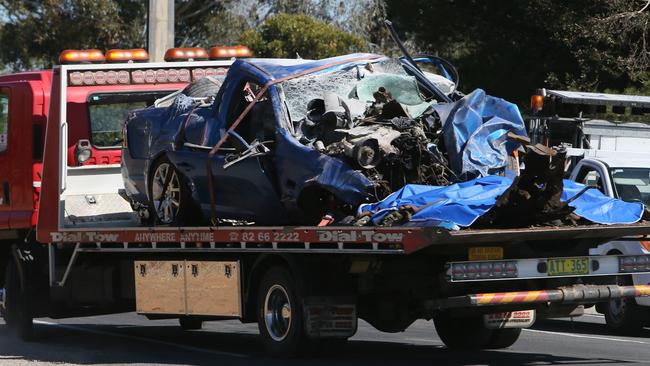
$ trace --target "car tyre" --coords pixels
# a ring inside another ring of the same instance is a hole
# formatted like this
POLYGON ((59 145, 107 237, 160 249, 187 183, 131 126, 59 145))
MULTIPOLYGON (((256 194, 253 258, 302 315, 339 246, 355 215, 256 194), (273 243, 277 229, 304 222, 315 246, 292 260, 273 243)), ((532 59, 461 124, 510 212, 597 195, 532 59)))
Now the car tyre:
POLYGON ((302 298, 296 282, 284 267, 272 267, 264 275, 260 285, 257 298, 258 312, 258 325, 263 344, 267 352, 274 356, 291 357, 305 351, 310 343, 304 330, 303 323, 302 298))
POLYGON ((156 223, 165 225, 178 226, 190 223, 192 220, 190 207, 192 202, 190 193, 184 177, 166 157, 161 157, 156 162, 151 170, 148 185, 148 189, 150 216, 156 223))
POLYGON ((4 283, 5 308, 2 314, 9 330, 19 338, 25 341, 29 341, 33 339, 34 332, 32 304, 30 300, 28 283, 25 283, 25 287, 21 286, 20 275, 16 264, 12 259, 6 267, 5 284, 4 283))

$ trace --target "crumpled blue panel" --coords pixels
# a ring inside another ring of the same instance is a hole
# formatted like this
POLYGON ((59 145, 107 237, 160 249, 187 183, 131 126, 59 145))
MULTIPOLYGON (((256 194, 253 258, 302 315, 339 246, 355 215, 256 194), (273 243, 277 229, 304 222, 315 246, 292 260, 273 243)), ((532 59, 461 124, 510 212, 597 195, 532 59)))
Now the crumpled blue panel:
POLYGON ((459 101, 452 103, 432 106, 439 114, 443 122, 443 132, 445 144, 448 152, 450 165, 453 171, 461 178, 469 178, 488 175, 490 169, 500 168, 506 165, 507 154, 513 151, 518 145, 506 141, 506 133, 511 131, 516 134, 526 136, 527 134, 523 120, 516 105, 499 98, 486 95, 482 89, 477 89, 459 101))
MULTIPOLYGON (((597 189, 592 188, 588 190, 569 204, 571 206, 576 208, 575 213, 593 222, 603 224, 630 224, 639 221, 643 215, 644 207, 643 203, 637 202, 627 202, 607 196, 597 189)), ((587 186, 570 180, 564 180, 564 188, 561 199, 562 201, 566 201, 573 197, 587 186)))
MULTIPOLYGON (((505 192, 512 183, 510 178, 499 176, 488 176, 447 186, 407 185, 390 195, 380 202, 361 205, 358 209, 358 213, 365 211, 373 212, 372 221, 377 223, 389 212, 407 204, 413 205, 422 209, 413 216, 411 221, 404 225, 411 226, 438 226, 451 229, 470 226, 482 215, 494 206, 498 197, 505 192)), ((593 222, 603 224, 627 224, 639 221, 644 209, 643 203, 629 203, 606 196, 597 190, 591 189, 568 205, 576 208, 575 213, 593 222)), ((561 199, 565 202, 582 190, 586 186, 564 179, 565 188, 561 199)))

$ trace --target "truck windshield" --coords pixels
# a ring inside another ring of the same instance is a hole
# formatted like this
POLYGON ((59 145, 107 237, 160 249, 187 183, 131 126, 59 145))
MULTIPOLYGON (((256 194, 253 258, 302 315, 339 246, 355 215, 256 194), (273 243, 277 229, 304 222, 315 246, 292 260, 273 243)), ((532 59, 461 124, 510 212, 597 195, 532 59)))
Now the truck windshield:
POLYGON ((122 130, 124 122, 129 112, 137 109, 141 109, 151 105, 158 99, 170 93, 170 91, 157 91, 155 92, 127 93, 102 93, 90 95, 87 102, 90 127, 90 141, 95 147, 102 148, 113 148, 119 146, 122 140, 122 130))
POLYGON ((618 198, 619 198, 625 201, 632 201, 643 202, 646 206, 650 205, 650 168, 611 168, 611 174, 618 198))

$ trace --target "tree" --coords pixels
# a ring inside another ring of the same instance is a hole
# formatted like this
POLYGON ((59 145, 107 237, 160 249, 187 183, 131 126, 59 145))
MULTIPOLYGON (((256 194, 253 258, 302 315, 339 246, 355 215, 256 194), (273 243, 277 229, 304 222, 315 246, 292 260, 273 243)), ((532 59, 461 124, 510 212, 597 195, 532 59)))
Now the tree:
POLYGON ((35 67, 48 67, 56 63, 59 53, 64 49, 84 49, 97 48, 103 50, 111 48, 133 48, 145 46, 144 27, 145 19, 145 2, 137 0, 107 0, 103 1, 85 0, 46 0, 40 1, 0 0, 0 13, 4 13, 5 23, 0 25, 0 42, 2 46, 0 54, 0 62, 13 69, 23 69, 35 67))
POLYGON ((496 2, 473 0, 387 0, 388 17, 394 20, 398 29, 407 34, 422 50, 448 58, 456 64, 461 74, 461 88, 466 91, 480 86, 492 94, 519 101, 523 104, 534 89, 542 87, 565 88, 588 90, 620 89, 639 83, 648 65, 648 54, 645 43, 650 17, 647 9, 639 12, 647 1, 605 0, 565 1, 561 0, 503 0, 496 2))
POLYGON ((304 58, 323 58, 358 51, 364 49, 364 42, 361 38, 303 14, 294 15, 284 14, 278 14, 267 19, 259 29, 246 31, 241 38, 241 42, 251 47, 258 56, 267 57, 293 58, 299 55, 304 58))

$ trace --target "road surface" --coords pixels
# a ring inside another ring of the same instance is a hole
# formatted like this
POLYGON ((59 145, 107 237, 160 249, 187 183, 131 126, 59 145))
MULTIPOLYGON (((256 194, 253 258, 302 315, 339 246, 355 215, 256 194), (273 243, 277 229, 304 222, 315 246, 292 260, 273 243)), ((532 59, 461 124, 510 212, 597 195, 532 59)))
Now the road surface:
POLYGON ((512 348, 497 351, 455 352, 446 349, 436 334, 432 322, 418 321, 403 333, 393 334, 380 333, 364 322, 360 322, 358 334, 345 345, 323 350, 310 357, 293 360, 272 359, 264 355, 255 324, 243 325, 236 321, 209 322, 202 331, 182 331, 174 320, 150 321, 133 313, 104 316, 58 320, 39 319, 36 324, 38 337, 35 342, 25 343, 8 336, 4 324, 0 319, 0 365, 78 365, 101 364, 182 365, 343 365, 485 365, 647 365, 650 361, 650 329, 637 337, 621 337, 612 335, 605 329, 603 316, 592 314, 573 319, 550 320, 539 322, 532 328, 524 331, 519 341, 512 348))

